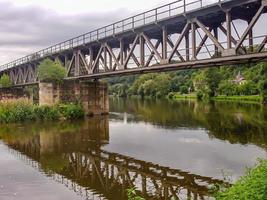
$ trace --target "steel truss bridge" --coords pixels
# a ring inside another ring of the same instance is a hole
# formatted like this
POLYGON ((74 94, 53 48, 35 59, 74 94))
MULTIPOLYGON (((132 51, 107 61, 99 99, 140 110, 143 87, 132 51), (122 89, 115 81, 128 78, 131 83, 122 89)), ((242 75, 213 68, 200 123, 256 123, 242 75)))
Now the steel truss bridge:
MULTIPOLYGON (((101 150, 90 150, 86 153, 76 152, 66 153, 64 156, 68 159, 68 165, 60 172, 55 172, 51 171, 46 173, 55 181, 62 184, 79 195, 87 199, 106 199, 122 200, 127 199, 125 192, 126 189, 134 187, 139 191, 141 195, 147 199, 164 199, 168 200, 177 199, 186 199, 203 200, 210 196, 210 187, 217 184, 229 184, 220 180, 198 175, 190 174, 186 172, 179 170, 161 166, 132 158, 127 156, 122 155, 101 150), (122 194, 118 197, 118 190, 122 194)), ((9 151, 10 153, 18 157, 26 163, 39 171, 44 172, 43 167, 39 162, 32 158, 27 151, 27 147, 14 144, 11 144, 9 151)))
POLYGON ((4 74, 8 74, 15 85, 33 84, 38 83, 37 70, 38 65, 46 58, 61 62, 68 72, 68 79, 96 79, 119 75, 125 75, 150 72, 175 70, 238 64, 261 61, 266 60, 267 54, 265 46, 267 41, 266 16, 264 16, 267 10, 267 0, 214 0, 209 3, 204 0, 179 0, 174 2, 148 11, 120 21, 66 41, 47 48, 4 65, 0 66, 0 76, 4 74))

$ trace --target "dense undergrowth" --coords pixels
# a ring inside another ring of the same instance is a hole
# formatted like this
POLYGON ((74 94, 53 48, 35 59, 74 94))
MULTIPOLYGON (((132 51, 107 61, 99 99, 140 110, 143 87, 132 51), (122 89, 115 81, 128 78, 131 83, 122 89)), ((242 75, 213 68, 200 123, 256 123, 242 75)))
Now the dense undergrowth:
POLYGON ((82 107, 82 106, 75 104, 61 104, 53 106, 40 106, 32 104, 31 102, 25 99, 21 99, 17 100, 11 100, 1 101, 0 104, 0 123, 10 123, 30 121, 44 121, 64 119, 74 119, 83 118, 84 116, 84 111, 82 107))

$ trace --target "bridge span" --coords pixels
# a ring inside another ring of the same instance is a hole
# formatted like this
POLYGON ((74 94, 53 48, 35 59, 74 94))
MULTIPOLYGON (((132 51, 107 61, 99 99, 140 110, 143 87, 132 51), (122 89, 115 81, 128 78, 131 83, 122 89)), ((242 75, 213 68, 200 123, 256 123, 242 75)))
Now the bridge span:
POLYGON ((0 66, 0 76, 7 73, 15 86, 21 85, 34 84, 38 83, 37 68, 40 62, 46 58, 60 61, 68 72, 67 79, 99 79, 105 77, 160 71, 164 71, 228 65, 256 62, 266 60, 267 54, 265 46, 267 41, 267 31, 262 25, 267 25, 264 17, 266 12, 267 0, 213 0, 208 5, 206 0, 179 0, 174 2, 125 19, 120 21, 60 43, 14 61, 0 66))

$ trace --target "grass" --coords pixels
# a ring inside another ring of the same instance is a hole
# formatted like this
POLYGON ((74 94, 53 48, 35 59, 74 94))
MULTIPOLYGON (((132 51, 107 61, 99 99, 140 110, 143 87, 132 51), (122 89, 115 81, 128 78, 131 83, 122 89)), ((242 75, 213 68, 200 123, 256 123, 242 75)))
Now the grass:
POLYGON ((83 118, 84 116, 84 112, 82 106, 74 104, 63 104, 52 106, 41 106, 35 105, 28 100, 26 99, 19 99, 17 100, 9 100, 1 101, 0 104, 0 123, 12 123, 30 121, 49 121, 63 119, 67 119, 71 120, 74 119, 83 118))
POLYGON ((257 95, 253 96, 227 96, 221 95, 219 96, 213 97, 212 100, 221 101, 236 101, 241 102, 256 103, 261 103, 262 99, 261 97, 257 95))
MULTIPOLYGON (((261 103, 262 101, 262 97, 258 95, 244 96, 234 96, 218 95, 220 96, 212 97, 211 100, 220 101, 233 101, 237 102, 252 103, 261 103)), ((170 99, 174 100, 185 99, 197 99, 197 95, 194 93, 187 94, 183 94, 171 92, 168 96, 167 98, 170 99)))
POLYGON ((267 160, 262 160, 253 168, 248 170, 245 176, 241 177, 232 187, 228 188, 221 188, 215 195, 216 200, 267 200, 267 160))

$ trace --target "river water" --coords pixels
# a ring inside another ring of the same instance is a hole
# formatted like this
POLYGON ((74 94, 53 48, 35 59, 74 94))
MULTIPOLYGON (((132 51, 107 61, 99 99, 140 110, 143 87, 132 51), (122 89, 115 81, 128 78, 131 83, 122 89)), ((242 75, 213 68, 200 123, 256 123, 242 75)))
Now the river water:
POLYGON ((267 108, 259 105, 243 104, 224 102, 202 103, 194 101, 185 101, 171 102, 164 100, 110 99, 110 115, 72 122, 31 123, 16 125, 2 125, 0 131, 0 200, 7 200, 84 200, 99 199, 122 200, 127 199, 126 190, 135 187, 138 194, 147 199, 211 199, 210 189, 216 184, 230 184, 243 175, 247 167, 253 167, 259 158, 267 158, 267 108))

